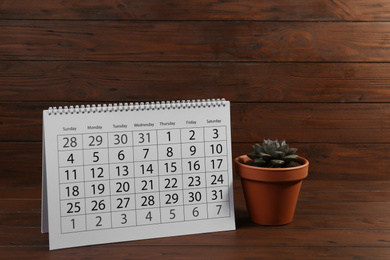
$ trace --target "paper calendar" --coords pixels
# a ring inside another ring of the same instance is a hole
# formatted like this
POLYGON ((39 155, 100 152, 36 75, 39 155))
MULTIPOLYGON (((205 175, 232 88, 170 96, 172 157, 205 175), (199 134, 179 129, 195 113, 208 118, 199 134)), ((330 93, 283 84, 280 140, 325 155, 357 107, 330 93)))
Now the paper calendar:
POLYGON ((42 232, 49 232, 50 249, 55 249, 115 242, 230 230, 235 230, 233 192, 230 121, 230 102, 223 100, 199 100, 191 101, 159 102, 49 108, 43 112, 43 165, 42 198, 42 232))

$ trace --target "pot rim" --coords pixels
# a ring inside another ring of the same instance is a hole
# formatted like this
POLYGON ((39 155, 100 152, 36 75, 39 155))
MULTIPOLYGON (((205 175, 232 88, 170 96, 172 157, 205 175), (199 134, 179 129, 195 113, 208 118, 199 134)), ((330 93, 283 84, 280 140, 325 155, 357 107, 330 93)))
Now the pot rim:
POLYGON ((275 182, 296 181, 301 180, 307 177, 308 171, 309 161, 303 157, 298 157, 298 160, 303 161, 303 164, 299 166, 287 168, 271 168, 252 166, 244 164, 244 162, 251 160, 247 155, 242 155, 234 159, 236 166, 236 174, 243 178, 256 181, 271 182, 275 182))

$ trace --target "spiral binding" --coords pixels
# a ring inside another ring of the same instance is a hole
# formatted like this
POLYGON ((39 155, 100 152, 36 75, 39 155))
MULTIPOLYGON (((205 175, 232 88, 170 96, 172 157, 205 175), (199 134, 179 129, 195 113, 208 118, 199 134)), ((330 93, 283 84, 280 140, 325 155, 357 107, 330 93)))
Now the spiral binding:
POLYGON ((215 107, 226 106, 226 101, 223 97, 222 99, 213 99, 191 100, 165 101, 132 103, 106 104, 73 106, 55 107, 51 107, 47 110, 49 115, 75 114, 94 113, 120 112, 127 111, 139 111, 181 109, 185 109, 205 107, 215 107))

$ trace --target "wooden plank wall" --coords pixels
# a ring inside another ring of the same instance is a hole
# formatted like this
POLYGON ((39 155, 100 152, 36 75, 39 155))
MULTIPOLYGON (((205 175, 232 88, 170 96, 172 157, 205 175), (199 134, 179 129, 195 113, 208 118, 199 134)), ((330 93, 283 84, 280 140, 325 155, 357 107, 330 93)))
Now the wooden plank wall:
POLYGON ((232 135, 234 156, 246 153, 253 142, 267 138, 286 139, 311 161, 310 180, 389 180, 390 154, 390 0, 278 0, 274 1, 256 0, 186 0, 148 0, 144 1, 118 0, 97 1, 93 0, 1 0, 0 6, 0 174, 9 176, 3 185, 18 187, 37 187, 41 179, 42 110, 48 107, 84 103, 125 102, 211 98, 221 97, 232 101, 232 135), (27 171, 31 177, 30 181, 22 177, 27 171))

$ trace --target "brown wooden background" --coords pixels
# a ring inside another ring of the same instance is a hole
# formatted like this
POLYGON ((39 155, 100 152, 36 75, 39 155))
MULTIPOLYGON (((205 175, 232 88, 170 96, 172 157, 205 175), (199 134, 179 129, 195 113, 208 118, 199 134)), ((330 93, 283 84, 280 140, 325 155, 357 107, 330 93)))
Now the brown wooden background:
MULTIPOLYGON (((12 210, 15 217, 39 207, 41 174, 42 110, 52 106, 74 105, 83 103, 126 102, 212 98, 225 98, 231 101, 233 156, 248 152, 253 142, 268 138, 285 139, 311 162, 309 180, 326 184, 329 180, 378 181, 390 181, 390 0, 277 0, 273 1, 263 0, 185 0, 148 0, 142 1, 120 0, 40 0, 1 0, 0 5, 0 175, 0 201, 12 210), (18 189, 23 189, 23 196, 31 196, 31 202, 20 195, 18 189)), ((29 217, 34 218, 38 227, 40 214, 34 211, 29 217)), ((7 215, 7 223, 12 223, 12 216, 7 215)))
POLYGON ((39 179, 41 163, 41 111, 47 107, 83 103, 146 101, 209 98, 226 98, 232 102, 232 133, 234 156, 251 150, 251 143, 266 138, 286 139, 311 161, 310 179, 389 180, 390 161, 390 1, 353 0, 341 1, 322 0, 270 1, 247 0, 219 1, 162 1, 158 0, 140 1, 99 1, 53 0, 47 1, 3 0, 0 4, 0 161, 3 174, 14 175, 18 172, 30 171, 32 178, 39 179))

